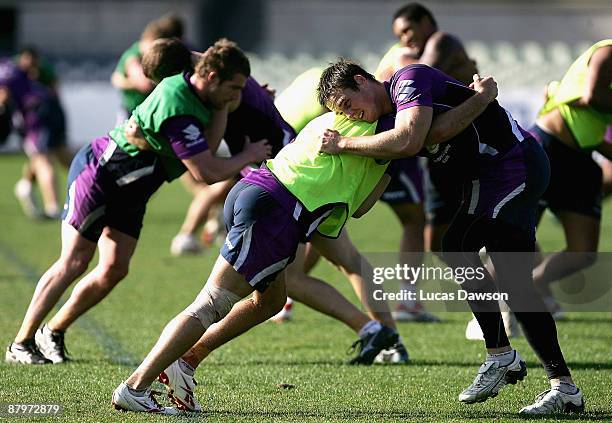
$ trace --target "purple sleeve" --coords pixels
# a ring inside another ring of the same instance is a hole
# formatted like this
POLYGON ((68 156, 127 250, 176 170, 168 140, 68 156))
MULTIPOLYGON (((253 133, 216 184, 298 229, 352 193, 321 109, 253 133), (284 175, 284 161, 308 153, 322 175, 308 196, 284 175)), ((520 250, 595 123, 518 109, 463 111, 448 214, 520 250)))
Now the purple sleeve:
POLYGON ((433 107, 432 90, 433 73, 432 69, 426 66, 409 66, 400 70, 394 74, 391 80, 391 87, 390 91, 392 100, 396 107, 397 112, 411 107, 420 106, 433 107))
POLYGON ((179 159, 186 159, 209 149, 208 145, 204 136, 203 127, 199 120, 191 116, 176 116, 168 119, 164 121, 161 127, 161 133, 168 139, 173 150, 179 159))

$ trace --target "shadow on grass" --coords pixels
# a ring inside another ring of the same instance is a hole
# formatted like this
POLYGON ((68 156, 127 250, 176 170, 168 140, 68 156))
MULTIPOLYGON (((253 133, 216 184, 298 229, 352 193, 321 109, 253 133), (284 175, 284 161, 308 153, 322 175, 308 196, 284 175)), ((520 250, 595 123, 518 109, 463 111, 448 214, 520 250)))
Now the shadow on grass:
MULTIPOLYGON (((314 366, 351 367, 363 368, 368 366, 351 366, 342 361, 334 360, 277 360, 270 359, 266 360, 239 361, 229 360, 204 362, 203 366, 209 367, 248 366, 277 366, 296 367, 313 365, 314 366)), ((386 367, 399 368, 425 366, 440 367, 464 367, 477 369, 481 363, 476 361, 472 362, 454 361, 442 361, 418 359, 411 359, 410 363, 403 365, 373 365, 374 368, 381 368, 386 367)), ((608 370, 612 369, 612 362, 569 362, 568 365, 572 370, 608 370)), ((540 362, 531 361, 527 361, 527 367, 532 369, 541 367, 540 362)), ((123 363, 112 363, 115 364, 125 364, 123 363)))
POLYGON ((609 317, 603 317, 599 316, 595 317, 587 317, 577 316, 575 317, 570 315, 566 320, 562 320, 557 322, 556 321, 557 325, 562 326, 567 323, 612 323, 612 312, 609 317))
POLYGON ((251 418, 255 420, 264 418, 285 420, 290 421, 302 418, 325 419, 358 419, 369 418, 379 421, 383 419, 394 419, 412 421, 419 419, 427 420, 431 419, 440 421, 460 419, 482 419, 489 421, 506 418, 510 419, 533 420, 552 419, 556 421, 565 420, 578 420, 609 421, 612 417, 612 413, 598 411, 576 414, 545 416, 523 416, 515 412, 502 412, 483 409, 464 411, 435 413, 430 411, 415 410, 405 411, 374 411, 351 410, 317 411, 279 411, 275 412, 265 411, 238 411, 214 410, 201 413, 192 413, 182 416, 187 419, 199 419, 208 417, 245 418, 251 418))

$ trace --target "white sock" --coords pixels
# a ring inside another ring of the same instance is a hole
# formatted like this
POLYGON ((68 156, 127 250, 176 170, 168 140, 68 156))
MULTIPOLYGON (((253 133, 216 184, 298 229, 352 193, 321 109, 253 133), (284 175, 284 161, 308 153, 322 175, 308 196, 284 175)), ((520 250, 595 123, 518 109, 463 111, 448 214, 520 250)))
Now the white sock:
POLYGON ((579 391, 578 387, 574 384, 568 382, 564 382, 562 381, 555 387, 561 392, 572 395, 575 394, 579 391))
POLYGON ((371 320, 363 326, 360 330, 358 334, 359 337, 362 338, 367 335, 378 331, 382 328, 382 326, 379 321, 373 320, 371 320))
POLYGON ((514 360, 516 352, 514 349, 510 350, 511 351, 495 354, 491 354, 487 353, 486 361, 495 361, 499 362, 501 366, 505 366, 509 364, 514 360))

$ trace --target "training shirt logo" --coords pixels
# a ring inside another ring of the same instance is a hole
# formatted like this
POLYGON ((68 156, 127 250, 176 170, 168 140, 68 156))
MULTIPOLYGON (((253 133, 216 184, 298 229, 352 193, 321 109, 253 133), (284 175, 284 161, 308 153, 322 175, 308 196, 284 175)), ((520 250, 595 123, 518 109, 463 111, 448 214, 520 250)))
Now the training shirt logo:
POLYGON ((403 80, 398 82, 396 93, 396 100, 399 104, 410 98, 412 94, 416 91, 416 88, 410 86, 414 83, 414 80, 403 80))
POLYGON ((187 143, 185 147, 190 147, 203 141, 203 139, 199 128, 193 124, 191 124, 184 129, 182 130, 183 134, 185 134, 185 138, 191 142, 187 143))

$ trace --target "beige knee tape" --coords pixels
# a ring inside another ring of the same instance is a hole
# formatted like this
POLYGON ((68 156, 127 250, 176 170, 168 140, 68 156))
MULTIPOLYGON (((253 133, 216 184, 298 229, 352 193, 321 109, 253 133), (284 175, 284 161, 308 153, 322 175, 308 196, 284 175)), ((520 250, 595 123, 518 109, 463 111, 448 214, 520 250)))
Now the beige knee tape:
POLYGON ((241 297, 228 290, 219 287, 212 283, 207 283, 193 303, 184 310, 183 314, 196 318, 201 322, 205 329, 224 318, 229 312, 235 303, 239 301, 241 297))

